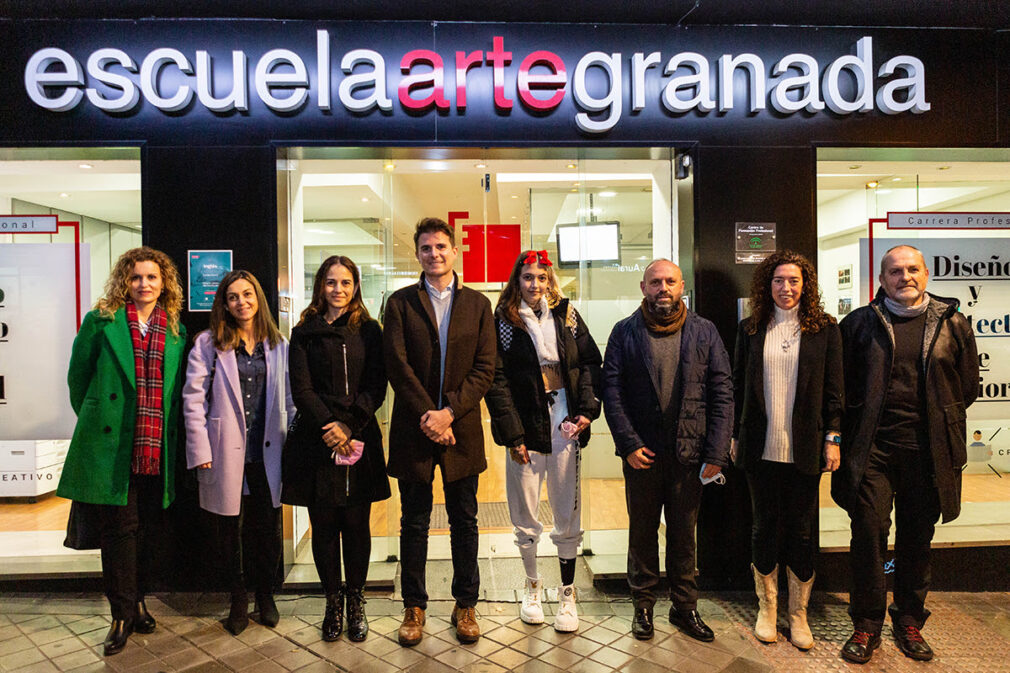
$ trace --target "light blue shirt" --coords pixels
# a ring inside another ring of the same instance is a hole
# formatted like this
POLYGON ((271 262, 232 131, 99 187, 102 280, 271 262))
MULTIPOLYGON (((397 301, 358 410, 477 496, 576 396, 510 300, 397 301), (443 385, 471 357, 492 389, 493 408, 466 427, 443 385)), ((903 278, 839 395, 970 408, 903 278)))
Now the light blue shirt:
POLYGON ((455 274, 453 279, 444 291, 439 291, 429 283, 426 276, 423 282, 432 304, 436 320, 439 338, 440 354, 440 383, 439 398, 436 402, 438 408, 442 408, 443 389, 448 338, 449 320, 456 281, 455 274))

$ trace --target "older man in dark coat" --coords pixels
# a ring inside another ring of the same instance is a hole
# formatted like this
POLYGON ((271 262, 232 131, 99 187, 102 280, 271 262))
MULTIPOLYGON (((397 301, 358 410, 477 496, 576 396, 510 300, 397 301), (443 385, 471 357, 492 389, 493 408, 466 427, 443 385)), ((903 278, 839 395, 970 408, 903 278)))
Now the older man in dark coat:
POLYGON ((841 465, 832 478, 832 497, 851 517, 850 559, 854 578, 849 611, 855 630, 843 647, 842 657, 856 663, 866 663, 879 645, 886 604, 884 565, 893 504, 896 521, 894 603, 890 608, 896 644, 907 656, 919 660, 930 660, 934 654, 919 632, 930 613, 924 606, 930 578, 930 548, 936 520, 952 521, 960 512, 961 472, 966 462, 966 408, 976 400, 978 385, 978 359, 974 337, 968 321, 958 311, 958 300, 927 295, 928 268, 920 250, 904 244, 886 252, 881 262, 880 291, 871 303, 852 312, 841 322, 846 396, 842 426, 841 465))
POLYGON ((669 614, 670 622, 695 639, 711 642, 715 635, 698 614, 695 572, 695 532, 703 479, 716 478, 728 463, 734 411, 730 359, 713 323, 687 310, 682 298, 684 283, 680 269, 668 260, 656 260, 647 266, 641 286, 644 298, 640 309, 614 326, 606 349, 602 378, 604 411, 614 439, 617 454, 623 458, 627 507, 629 516, 628 579, 635 607, 632 634, 640 640, 653 637, 653 610, 659 578, 658 531, 661 513, 665 512, 667 528, 666 566, 673 605, 669 614))
POLYGON ((441 219, 427 218, 418 222, 414 238, 417 258, 424 270, 420 282, 398 290, 387 299, 384 323, 384 349, 387 374, 395 395, 389 438, 388 474, 398 479, 401 502, 401 588, 406 613, 397 636, 402 645, 415 645, 421 641, 428 595, 424 584, 435 465, 441 469, 450 528, 453 575, 451 590, 456 602, 451 619, 460 642, 476 642, 480 634, 474 613, 479 593, 477 503, 478 475, 486 469, 480 403, 494 378, 496 343, 490 301, 479 292, 462 286, 452 267, 458 254, 452 229, 441 219))

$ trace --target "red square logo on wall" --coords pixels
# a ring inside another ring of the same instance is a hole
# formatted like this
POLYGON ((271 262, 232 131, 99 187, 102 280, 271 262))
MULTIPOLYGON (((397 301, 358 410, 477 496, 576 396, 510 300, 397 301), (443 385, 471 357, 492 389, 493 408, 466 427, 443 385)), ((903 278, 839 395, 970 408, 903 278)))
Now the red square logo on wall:
POLYGON ((456 227, 456 220, 468 218, 469 213, 465 211, 450 212, 448 222, 457 230, 457 237, 461 232, 460 244, 463 249, 463 279, 467 282, 507 282, 511 269, 521 250, 521 224, 466 224, 456 227))

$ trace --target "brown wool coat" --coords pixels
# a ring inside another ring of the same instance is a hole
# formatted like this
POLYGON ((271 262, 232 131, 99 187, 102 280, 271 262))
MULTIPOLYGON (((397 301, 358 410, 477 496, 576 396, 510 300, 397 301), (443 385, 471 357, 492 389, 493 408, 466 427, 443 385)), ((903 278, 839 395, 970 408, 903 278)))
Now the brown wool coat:
POLYGON ((420 418, 425 412, 444 406, 436 403, 439 391, 440 363, 439 335, 434 310, 422 281, 396 291, 387 300, 384 317, 383 344, 387 376, 394 392, 394 401, 389 438, 388 475, 411 483, 432 481, 434 463, 440 464, 446 481, 454 481, 486 470, 480 403, 492 382, 495 368, 496 340, 490 302, 483 294, 461 285, 457 277, 449 319, 443 402, 453 409, 455 416, 452 427, 456 442, 455 446, 443 447, 428 439, 420 428, 420 418))

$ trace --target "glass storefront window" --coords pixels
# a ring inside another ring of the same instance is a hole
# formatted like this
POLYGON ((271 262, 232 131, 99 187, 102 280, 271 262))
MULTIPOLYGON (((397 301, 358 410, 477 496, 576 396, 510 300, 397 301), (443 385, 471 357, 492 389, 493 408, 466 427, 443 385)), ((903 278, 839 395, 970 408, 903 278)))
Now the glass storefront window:
MULTIPOLYGON (((1010 372, 1004 363, 1010 359, 1010 328, 1005 309, 1010 305, 1010 274, 1005 271, 1010 261, 1010 151, 1003 149, 831 149, 818 150, 817 177, 818 271, 826 310, 840 319, 854 308, 867 304, 877 286, 878 258, 889 247, 906 242, 923 250, 930 273, 928 292, 960 299, 960 309, 974 329, 980 360, 979 399, 968 410, 967 463, 963 471, 962 513, 957 520, 936 529, 935 546, 1004 545, 1010 538, 1010 407, 1010 372), (911 213, 907 216, 887 218, 889 213, 911 213)), ((822 480, 820 534, 822 549, 847 549, 850 538, 847 515, 832 503, 829 493, 829 479, 822 480)))
MULTIPOLYGON (((693 221, 678 221, 680 212, 692 213, 677 201, 693 198, 675 182, 673 149, 523 149, 289 148, 279 151, 279 189, 287 208, 279 223, 281 268, 289 270, 281 281, 282 308, 290 300, 290 311, 281 313, 282 326, 291 328, 309 299, 313 275, 325 257, 339 253, 353 258, 361 270, 363 291, 369 312, 379 318, 385 297, 398 288, 417 282, 421 270, 414 256, 413 227, 421 216, 438 216, 454 224, 460 254, 454 267, 468 286, 484 292, 494 306, 517 254, 522 249, 548 250, 566 296, 573 301, 602 352, 613 324, 633 311, 642 299, 639 285, 645 265, 655 257, 680 258, 681 229, 693 229, 693 221)), ((622 474, 604 418, 593 423, 593 438, 582 454, 584 550, 621 554, 625 550, 627 522, 622 474)), ((488 469, 480 478, 481 557, 517 555, 505 500, 505 450, 493 444, 484 408, 488 469)), ((391 499, 372 508, 373 561, 398 555, 399 505, 395 486, 391 499)), ((436 477, 430 558, 449 558, 449 547, 440 483, 436 477)), ((296 508, 292 515, 295 563, 311 563, 307 514, 296 508)), ((379 416, 385 436, 393 392, 379 416)), ((546 533, 542 539, 545 553, 555 553, 546 533)))
POLYGON ((0 149, 0 215, 7 226, 0 230, 0 485, 0 574, 34 576, 95 571, 100 568, 98 552, 74 552, 62 547, 70 502, 54 495, 76 418, 69 404, 65 380, 71 349, 79 318, 93 306, 116 259, 125 250, 141 245, 140 152, 135 148, 97 148, 33 149, 0 149), (26 216, 44 216, 40 221, 57 225, 54 233, 27 233, 22 226, 26 216))

